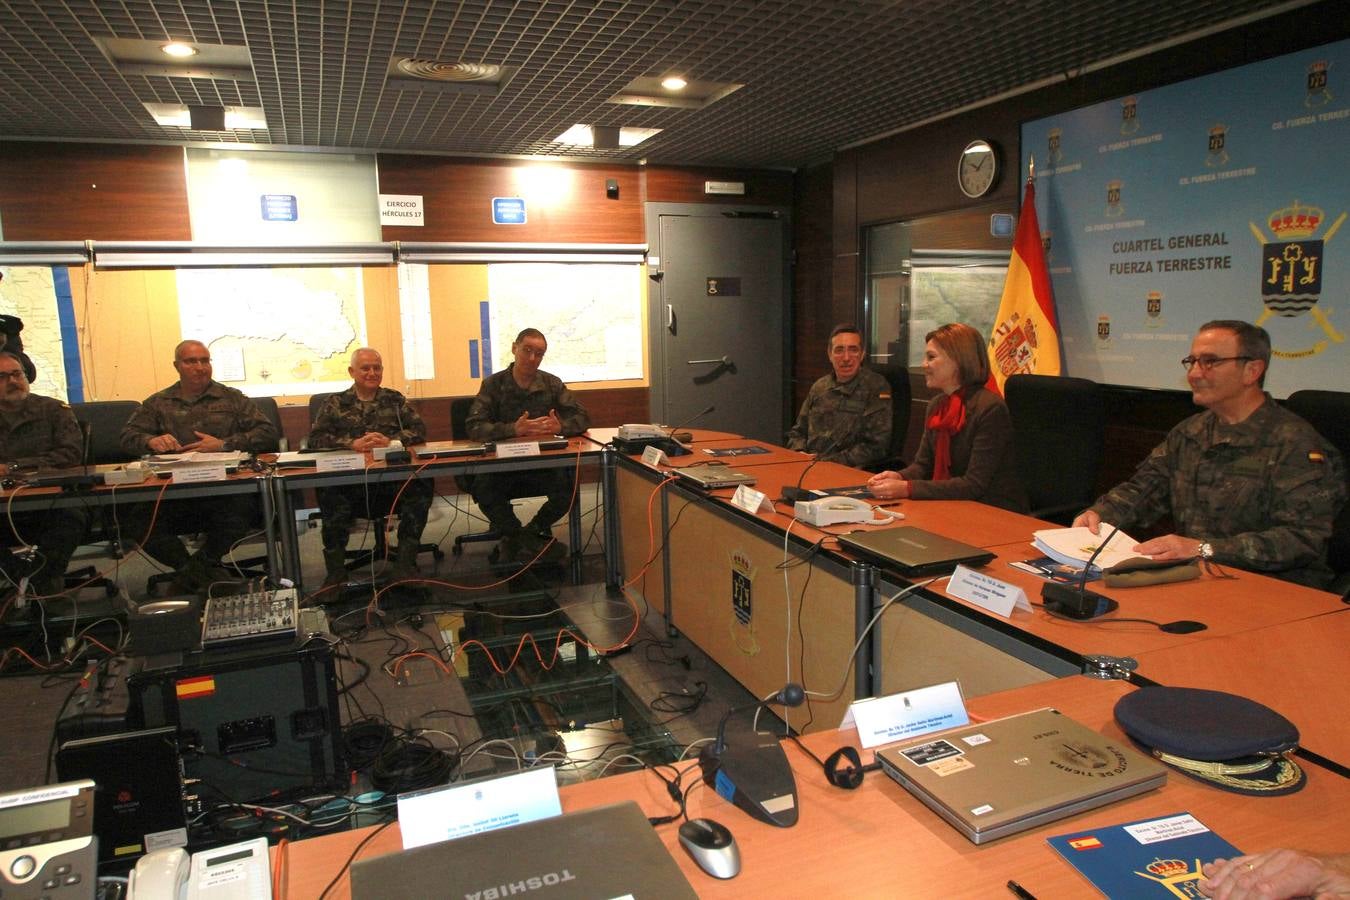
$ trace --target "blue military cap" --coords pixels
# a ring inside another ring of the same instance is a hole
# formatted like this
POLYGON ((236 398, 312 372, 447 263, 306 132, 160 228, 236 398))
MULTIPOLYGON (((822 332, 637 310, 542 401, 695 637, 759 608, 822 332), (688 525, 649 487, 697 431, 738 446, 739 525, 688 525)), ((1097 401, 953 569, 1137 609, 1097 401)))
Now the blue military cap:
POLYGON ((1268 707, 1250 699, 1219 691, 1189 688, 1145 686, 1121 698, 1113 711, 1117 722, 1127 735, 1163 762, 1186 775, 1233 792, 1259 796, 1275 796, 1300 790, 1307 776, 1291 756, 1299 741, 1299 732, 1292 722, 1268 707))

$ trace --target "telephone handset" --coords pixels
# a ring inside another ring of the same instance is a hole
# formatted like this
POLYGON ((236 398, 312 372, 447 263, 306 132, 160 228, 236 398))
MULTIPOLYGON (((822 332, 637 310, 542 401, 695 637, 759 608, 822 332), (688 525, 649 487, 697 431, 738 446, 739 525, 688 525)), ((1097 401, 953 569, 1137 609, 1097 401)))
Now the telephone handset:
POLYGON ((865 523, 880 524, 888 520, 904 518, 903 514, 882 509, 855 497, 835 496, 828 496, 808 501, 803 500, 795 502, 794 513, 798 520, 814 526, 823 526, 847 523, 865 523), (877 519, 878 514, 884 518, 877 519))
POLYGON ((163 848, 152 851, 141 858, 130 874, 128 888, 128 900, 184 900, 190 868, 190 858, 182 848, 163 848))

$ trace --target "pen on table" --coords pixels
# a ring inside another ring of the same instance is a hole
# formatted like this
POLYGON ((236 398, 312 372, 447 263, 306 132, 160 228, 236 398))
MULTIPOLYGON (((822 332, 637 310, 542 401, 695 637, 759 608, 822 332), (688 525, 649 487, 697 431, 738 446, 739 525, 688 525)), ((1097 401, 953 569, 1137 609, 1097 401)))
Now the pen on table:
POLYGON ((1035 896, 1029 892, 1017 882, 1013 880, 1009 880, 1006 885, 1010 892, 1022 900, 1036 900, 1035 896))

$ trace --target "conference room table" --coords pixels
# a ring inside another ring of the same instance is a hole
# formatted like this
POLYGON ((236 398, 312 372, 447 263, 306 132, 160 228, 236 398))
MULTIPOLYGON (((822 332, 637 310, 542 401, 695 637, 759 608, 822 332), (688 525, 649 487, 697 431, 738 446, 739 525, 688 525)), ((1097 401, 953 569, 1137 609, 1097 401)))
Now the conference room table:
MULTIPOLYGON (((568 447, 521 456, 499 456, 494 453, 452 457, 418 457, 416 444, 412 447, 413 459, 410 463, 389 464, 366 452, 364 465, 358 469, 319 471, 317 467, 276 467, 270 481, 271 503, 282 526, 279 530, 282 571, 299 587, 303 581, 295 519, 296 499, 302 490, 334 486, 357 486, 370 483, 395 483, 415 478, 453 477, 554 469, 579 468, 582 464, 602 466, 602 448, 583 436, 568 438, 568 447)), ((580 519, 575 501, 568 517, 571 574, 574 584, 580 580, 582 539, 580 519)))
MULTIPOLYGON (((804 709, 785 711, 793 727, 822 728, 838 723, 852 698, 888 694, 954 679, 968 698, 1055 678, 1091 666, 1132 665, 1130 657, 1170 648, 1180 655, 1213 639, 1305 620, 1346 608, 1337 596, 1228 566, 1190 582, 1105 590, 1121 602, 1121 610, 1087 622, 1057 618, 1038 607, 1001 616, 952 595, 946 579, 907 578, 838 547, 840 533, 912 525, 989 550, 996 558, 978 571, 1024 590, 1030 602, 1038 605, 1043 580, 1008 564, 1039 555, 1030 544, 1033 532, 1051 525, 1035 518, 969 501, 906 501, 884 505, 905 517, 814 528, 794 519, 791 504, 774 502, 770 511, 749 512, 731 505, 731 488, 704 492, 682 483, 671 466, 648 466, 633 456, 620 457, 617 500, 624 544, 621 556, 629 582, 666 614, 668 625, 690 639, 756 696, 769 696, 790 679, 806 684, 812 701, 804 709), (1195 620, 1207 627, 1191 633, 1167 633, 1152 624, 1124 619, 1195 620), (848 667, 853 644, 882 605, 893 599, 854 658, 848 667), (645 516, 645 526, 633 527, 631 516, 645 516), (645 577, 632 577, 645 565, 645 577)), ((736 467, 755 477, 754 488, 773 500, 788 486, 825 489, 862 485, 869 473, 801 455, 799 460, 755 464, 756 455, 736 459, 736 467)))
MULTIPOLYGON (((1253 797, 1231 793, 1171 771, 1158 789, 977 847, 880 771, 867 774, 858 790, 848 791, 828 785, 818 764, 787 740, 782 744, 796 779, 800 817, 794 828, 777 828, 752 819, 702 784, 688 794, 688 816, 713 818, 728 827, 739 845, 743 867, 738 877, 723 881, 705 875, 679 846, 676 822, 655 828, 664 845, 700 897, 1009 897, 1006 881, 1014 879, 1039 900, 1094 896, 1092 887, 1046 843, 1047 837, 1188 812, 1245 853, 1281 846, 1317 852, 1345 852, 1344 810, 1350 803, 1350 781, 1313 764, 1305 766, 1309 780, 1303 791, 1279 797, 1253 797)), ((968 707, 979 722, 1049 706, 1118 741, 1125 741, 1111 714, 1118 699, 1135 689, 1127 683, 1072 676, 973 699, 968 707)), ((287 846, 279 900, 315 899, 336 876, 329 898, 350 897, 350 883, 343 867, 360 842, 372 836, 373 827, 295 842, 287 846)), ((631 799, 650 817, 670 815, 675 810, 662 782, 644 770, 564 786, 560 792, 564 813, 631 799)), ((821 758, 845 743, 856 745, 856 731, 851 729, 808 734, 802 742, 821 758)), ((397 822, 373 837, 356 858, 366 859, 401 849, 397 822)), ((863 762, 871 762, 872 751, 863 751, 863 762)))

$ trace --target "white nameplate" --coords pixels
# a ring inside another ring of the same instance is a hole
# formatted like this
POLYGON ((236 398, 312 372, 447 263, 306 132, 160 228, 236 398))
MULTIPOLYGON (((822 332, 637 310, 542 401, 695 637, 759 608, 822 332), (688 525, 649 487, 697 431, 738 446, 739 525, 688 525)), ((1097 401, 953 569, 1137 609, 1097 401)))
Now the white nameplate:
POLYGON ((531 457, 540 455, 539 441, 522 441, 516 442, 497 443, 495 453, 498 458, 508 458, 531 457))
POLYGON ((765 494, 742 483, 737 488, 731 499, 733 505, 749 513, 768 512, 774 512, 774 507, 765 494))
POLYGON ((643 463, 653 467, 670 464, 667 456, 662 450, 654 446, 649 445, 643 450, 642 457, 643 463))
POLYGON ((365 453, 352 452, 350 453, 326 453, 316 454, 316 472, 348 471, 361 470, 365 465, 365 453))
POLYGON ((969 602, 1005 618, 1010 617, 1013 609, 1022 609, 1029 613, 1032 609, 1022 588, 958 565, 949 579, 947 591, 951 595, 969 602))
POLYGON ((200 466, 177 467, 171 470, 173 482, 181 484, 186 483, 198 483, 225 480, 228 476, 225 465, 206 465, 200 466))
POLYGON ((967 724, 969 719, 958 684, 953 681, 896 694, 853 701, 841 724, 841 728, 856 725, 862 747, 869 748, 914 736, 967 724))

